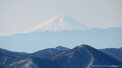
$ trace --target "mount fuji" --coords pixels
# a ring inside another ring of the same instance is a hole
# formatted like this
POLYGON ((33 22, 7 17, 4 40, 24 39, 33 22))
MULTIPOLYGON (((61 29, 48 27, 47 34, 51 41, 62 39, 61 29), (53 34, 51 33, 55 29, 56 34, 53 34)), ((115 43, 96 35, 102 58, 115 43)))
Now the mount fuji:
POLYGON ((21 33, 26 33, 36 31, 36 30, 43 31, 56 31, 69 30, 84 30, 89 29, 89 27, 83 24, 78 21, 67 15, 57 15, 44 22, 32 28, 28 29, 21 33))
POLYGON ((73 45, 78 45, 82 43, 83 44, 88 44, 92 45, 97 48, 110 48, 112 47, 117 48, 122 46, 121 43, 122 45, 121 39, 122 41, 122 28, 107 28, 105 29, 91 28, 70 17, 71 16, 63 15, 57 15, 55 16, 43 23, 42 23, 39 25, 29 29, 17 34, 15 34, 8 36, 0 36, 0 47, 6 49, 16 51, 34 52, 35 51, 46 48, 55 47, 59 45, 62 45, 66 47, 71 48, 76 47, 73 45))

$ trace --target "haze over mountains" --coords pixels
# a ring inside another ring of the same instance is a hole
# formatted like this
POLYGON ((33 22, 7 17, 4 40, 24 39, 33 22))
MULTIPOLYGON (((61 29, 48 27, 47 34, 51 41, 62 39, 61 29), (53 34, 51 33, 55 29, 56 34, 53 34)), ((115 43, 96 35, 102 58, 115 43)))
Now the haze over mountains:
POLYGON ((121 56, 122 58, 122 52, 120 46, 121 48, 122 41, 121 43, 122 37, 122 28, 109 28, 103 29, 95 28, 91 28, 85 25, 74 19, 69 16, 65 15, 60 15, 62 16, 55 16, 45 22, 40 24, 40 25, 34 27, 26 30, 18 34, 14 34, 9 36, 0 36, 0 44, 1 48, 5 48, 4 49, 0 49, 0 68, 90 68, 94 67, 98 68, 100 64, 103 68, 105 67, 109 68, 114 67, 122 67, 122 61, 121 56), (108 49, 102 49, 98 50, 98 48, 112 48, 110 47, 114 47, 116 48, 108 49), (84 44, 79 46, 76 46, 82 43, 86 43, 84 44), (57 46, 57 45, 63 45, 67 47, 57 46), (86 45, 85 44, 89 44, 93 46, 93 47, 86 45), (20 51, 18 52, 12 52, 14 51, 20 51), (32 52, 30 53, 24 53, 26 52, 32 52), (44 49, 44 48, 48 48, 49 49, 44 49), (6 49, 10 49, 9 50, 4 50, 6 49), (9 51, 10 50, 12 50, 14 50, 13 51, 9 51), (55 47, 57 48, 51 48, 54 47, 55 47), (22 51, 24 51, 25 52, 21 52, 22 51))
POLYGON ((70 48, 76 47, 73 45, 80 45, 82 43, 88 44, 92 45, 97 48, 110 48, 112 47, 117 48, 121 47, 122 41, 121 43, 122 37, 122 28, 109 28, 103 29, 95 28, 91 28, 86 25, 82 23, 81 23, 73 18, 69 16, 65 15, 58 15, 56 16, 55 16, 45 22, 42 23, 37 26, 34 27, 26 30, 20 33, 11 35, 9 36, 0 36, 0 44, 1 48, 4 48, 9 50, 18 51, 33 52, 42 49, 52 47, 54 47, 58 45, 63 45, 70 48), (47 42, 48 40, 48 44, 47 42), (17 47, 18 46, 20 47, 17 47), (14 48, 15 47, 17 48, 14 48), (26 48, 23 48, 24 47, 26 48))
MULTIPOLYGON (((116 55, 115 54, 107 55, 107 51, 105 52, 104 53, 98 50, 93 48, 93 47, 86 45, 81 45, 79 46, 78 46, 72 49, 64 48, 66 47, 59 46, 55 48, 50 48, 42 50, 32 53, 28 54, 30 53, 19 53, 6 50, 2 49, 0 49, 0 66, 3 68, 24 68, 22 67, 27 68, 91 68, 98 65, 103 65, 103 67, 107 67, 109 68, 113 67, 113 65, 117 68, 121 68, 122 62, 119 61, 121 60, 115 60, 119 58, 119 57, 115 59, 112 55, 116 55)), ((112 50, 108 50, 108 52, 110 51, 112 50)), ((120 54, 117 55, 121 55, 121 51, 120 54)))

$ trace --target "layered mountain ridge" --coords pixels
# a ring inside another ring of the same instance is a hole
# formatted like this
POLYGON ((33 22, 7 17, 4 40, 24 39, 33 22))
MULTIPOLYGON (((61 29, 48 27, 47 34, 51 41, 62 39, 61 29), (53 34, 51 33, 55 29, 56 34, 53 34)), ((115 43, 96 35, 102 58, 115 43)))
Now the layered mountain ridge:
POLYGON ((117 68, 121 67, 122 63, 122 62, 121 62, 118 60, 117 60, 114 58, 98 50, 90 46, 84 44, 82 45, 81 45, 69 50, 69 49, 66 51, 59 52, 48 57, 44 58, 35 57, 31 56, 26 58, 24 58, 18 61, 13 62, 9 64, 1 66, 4 68, 24 68, 22 67, 27 68, 91 68, 100 65, 104 67, 102 68, 106 67, 108 68, 113 66, 113 65, 117 67, 115 68, 117 68))

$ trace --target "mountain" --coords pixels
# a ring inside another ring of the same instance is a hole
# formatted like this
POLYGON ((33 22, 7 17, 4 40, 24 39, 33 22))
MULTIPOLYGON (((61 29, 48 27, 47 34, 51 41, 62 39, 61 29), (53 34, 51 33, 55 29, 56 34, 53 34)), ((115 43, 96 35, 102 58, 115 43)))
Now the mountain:
POLYGON ((1 66, 14 62, 18 60, 23 59, 30 57, 34 57, 45 58, 51 56, 60 52, 71 50, 65 47, 59 46, 55 47, 57 48, 49 48, 42 50, 32 53, 16 52, 11 51, 4 49, 0 48, 0 66, 1 66))
POLYGON ((56 55, 51 58, 51 60, 57 63, 62 68, 90 68, 91 66, 104 65, 102 66, 107 65, 114 65, 112 64, 117 65, 121 65, 122 63, 114 58, 104 53, 99 51, 100 50, 94 49, 94 48, 87 45, 82 45, 77 47, 76 47, 70 51, 68 52, 64 52, 56 55))
POLYGON ((54 49, 56 49, 60 51, 67 51, 71 49, 61 46, 58 46, 54 49))
POLYGON ((4 49, 0 48, 0 53, 8 55, 15 56, 18 58, 23 58, 28 56, 30 54, 23 52, 16 52, 4 49))
POLYGON ((89 27, 83 24, 78 21, 67 15, 57 15, 53 17, 48 20, 47 21, 40 24, 39 25, 24 31, 24 32, 21 33, 26 33, 36 31, 36 30, 43 31, 56 31, 69 30, 84 30, 89 29, 89 27))
POLYGON ((61 52, 65 51, 69 51, 70 49, 65 47, 59 46, 55 47, 57 48, 49 48, 35 52, 31 54, 32 56, 37 57, 43 58, 48 57, 61 52))
POLYGON ((122 62, 121 62, 110 56, 90 46, 86 45, 82 45, 75 47, 76 48, 70 50, 70 51, 61 52, 55 55, 51 56, 47 58, 42 58, 42 59, 34 57, 27 58, 22 60, 17 61, 7 65, 3 66, 3 68, 93 68, 91 67, 95 68, 93 67, 99 68, 99 66, 103 68, 121 67, 122 63, 122 62))
POLYGON ((121 61, 122 61, 122 48, 108 48, 104 49, 100 49, 100 51, 101 51, 117 59, 121 61))
POLYGON ((21 59, 23 60, 17 61, 8 65, 2 66, 0 67, 3 68, 60 68, 56 63, 48 59, 42 59, 34 57, 30 57, 32 58, 21 59))
POLYGON ((0 66, 2 66, 16 61, 27 57, 28 55, 29 57, 29 54, 22 52, 15 52, 4 49, 0 48, 0 66))
POLYGON ((104 45, 104 48, 115 47, 113 48, 120 47, 122 43, 121 41, 122 39, 122 28, 107 28, 103 29, 97 28, 91 28, 86 25, 81 23, 73 18, 67 15, 58 15, 56 16, 55 16, 45 22, 42 23, 37 26, 33 27, 21 32, 21 33, 11 35, 7 36, 0 36, 0 42, 1 48, 10 49, 16 51, 22 51, 22 50, 26 52, 35 52, 33 51, 42 49, 47 48, 51 45, 55 46, 60 45, 69 45, 68 47, 74 48, 74 45, 78 45, 82 43, 84 43, 88 44, 93 45, 97 48, 103 48, 104 45), (12 48, 12 47, 16 47, 17 48, 12 48), (116 45, 118 46, 115 46, 116 45), (17 47, 18 46, 20 47, 17 47), (26 48, 23 48, 24 47, 26 48))
MULTIPOLYGON (((15 61, 25 58, 29 57, 33 57, 44 58, 52 56, 61 52, 68 51, 71 49, 62 46, 58 46, 55 48, 49 48, 42 50, 32 53, 27 53, 19 52, 15 52, 7 50, 1 48, 0 51, 0 59, 1 57, 0 61, 0 65, 3 65, 8 64, 15 61)), ((118 60, 122 61, 121 56, 122 58, 121 52, 122 54, 122 48, 107 48, 105 49, 98 49, 101 51, 117 59, 118 60)))
POLYGON ((0 66, 1 66, 11 63, 20 59, 21 58, 19 58, 15 56, 9 55, 2 53, 0 53, 0 66))

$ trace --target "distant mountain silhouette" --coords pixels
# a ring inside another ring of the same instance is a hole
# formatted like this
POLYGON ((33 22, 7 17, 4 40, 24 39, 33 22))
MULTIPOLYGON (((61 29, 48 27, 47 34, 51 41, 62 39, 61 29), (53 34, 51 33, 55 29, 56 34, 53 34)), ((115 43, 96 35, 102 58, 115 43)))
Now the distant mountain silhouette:
POLYGON ((57 48, 49 48, 35 52, 31 54, 33 56, 43 58, 48 57, 63 51, 67 51, 71 49, 65 47, 59 46, 55 47, 57 48))
POLYGON ((7 54, 5 55, 17 56, 15 57, 20 58, 28 56, 28 53, 22 52, 16 52, 4 49, 0 48, 0 53, 7 54))
POLYGON ((57 48, 49 48, 42 50, 32 53, 16 52, 11 51, 4 49, 0 48, 0 66, 3 65, 10 64, 8 63, 14 62, 18 60, 30 57, 36 57, 41 58, 45 58, 53 55, 63 51, 67 51, 71 49, 65 47, 59 46, 55 47, 57 48))
POLYGON ((91 68, 95 66, 98 66, 98 67, 95 68, 99 68, 99 66, 98 65, 104 66, 101 68, 106 68, 104 67, 109 68, 109 67, 111 68, 113 64, 115 66, 117 67, 115 68, 120 67, 121 67, 122 63, 122 62, 121 62, 110 56, 90 46, 86 45, 82 45, 75 47, 75 48, 68 51, 64 51, 56 54, 52 56, 45 58, 30 57, 17 61, 14 62, 3 66, 3 68, 91 68))
MULTIPOLYGON (((119 45, 117 46, 120 47, 122 43, 121 41, 122 39, 122 27, 113 27, 101 29, 102 28, 91 28, 87 25, 84 23, 78 21, 71 17, 67 15, 56 15, 48 20, 39 24, 38 25, 21 32, 14 34, 6 36, 0 36, 0 45, 3 45, 2 48, 6 48, 6 46, 10 46, 14 47, 18 46, 21 47, 16 50, 16 47, 14 50, 22 51, 20 50, 28 51, 32 51, 32 52, 37 49, 38 51, 39 49, 38 47, 42 46, 43 47, 42 49, 47 47, 51 45, 55 46, 55 44, 69 45, 71 46, 75 45, 74 42, 77 44, 82 43, 90 44, 95 46, 100 45, 97 47, 102 48, 102 43, 104 43, 104 46, 105 48, 110 47, 115 45, 119 45), (28 49, 23 48, 24 46, 28 47, 28 49), (94 43, 90 42, 92 41, 96 42, 94 43), (36 49, 34 48, 35 46, 36 44, 36 49), (69 43, 64 43, 64 42, 68 42, 69 43), (48 44, 47 42, 48 40, 48 44), (78 42, 75 42, 76 41, 78 42), (31 49, 32 48, 34 49, 31 49)), ((10 47, 7 48, 10 49, 10 47)))
POLYGON ((71 49, 61 46, 58 46, 54 49, 56 49, 60 51, 67 51, 71 49))
POLYGON ((55 16, 54 16, 48 20, 32 28, 30 28, 26 30, 23 32, 21 33, 27 33, 39 30, 40 31, 56 31, 69 30, 84 30, 89 29, 89 27, 85 25, 71 17, 67 15, 57 15, 55 16))
POLYGON ((117 59, 121 61, 122 61, 122 48, 108 48, 104 49, 100 49, 100 51, 101 51, 117 59))

